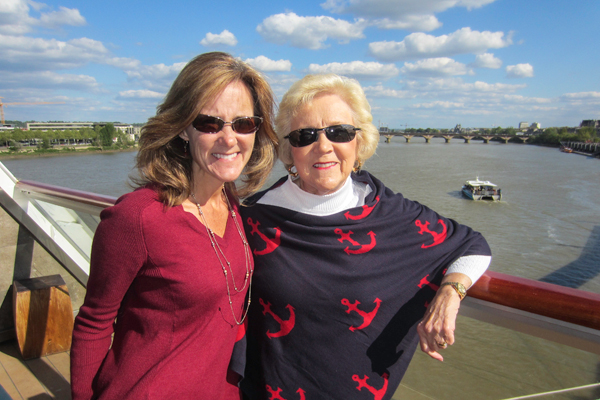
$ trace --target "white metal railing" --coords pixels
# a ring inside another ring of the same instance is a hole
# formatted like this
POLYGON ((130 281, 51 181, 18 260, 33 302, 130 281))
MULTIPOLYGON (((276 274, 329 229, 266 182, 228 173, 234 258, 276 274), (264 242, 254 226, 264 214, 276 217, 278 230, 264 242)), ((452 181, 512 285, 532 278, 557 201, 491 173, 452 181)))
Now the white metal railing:
POLYGON ((0 204, 20 225, 25 227, 40 244, 44 247, 80 282, 85 285, 88 280, 91 245, 94 233, 99 221, 100 212, 106 207, 115 203, 114 197, 100 195, 47 185, 41 183, 17 180, 4 165, 0 162, 0 204))

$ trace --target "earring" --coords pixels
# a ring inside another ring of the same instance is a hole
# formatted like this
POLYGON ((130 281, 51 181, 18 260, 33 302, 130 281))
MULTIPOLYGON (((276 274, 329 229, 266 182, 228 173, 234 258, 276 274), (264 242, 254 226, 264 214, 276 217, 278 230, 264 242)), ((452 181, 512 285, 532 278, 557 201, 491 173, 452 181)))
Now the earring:
POLYGON ((353 168, 353 172, 357 173, 361 170, 363 163, 363 161, 359 159, 357 159, 353 168))
POLYGON ((188 154, 187 150, 189 141, 184 141, 184 158, 187 158, 188 154))
POLYGON ((287 170, 289 174, 290 175, 294 178, 295 178, 299 175, 298 174, 296 167, 293 165, 291 165, 287 167, 287 170))

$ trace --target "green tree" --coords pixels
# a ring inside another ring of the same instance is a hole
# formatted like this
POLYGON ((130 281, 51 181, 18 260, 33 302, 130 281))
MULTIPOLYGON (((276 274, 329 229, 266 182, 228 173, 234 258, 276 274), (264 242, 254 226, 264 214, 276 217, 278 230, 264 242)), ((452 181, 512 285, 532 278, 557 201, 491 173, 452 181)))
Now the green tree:
POLYGON ((99 134, 99 138, 102 146, 105 147, 109 147, 113 145, 113 138, 116 137, 116 129, 115 129, 113 124, 108 122, 105 126, 100 129, 99 134))
POLYGON ((543 144, 560 145, 561 139, 561 135, 559 135, 556 128, 546 128, 542 134, 537 135, 532 138, 531 142, 535 144, 543 144))
POLYGON ((12 138, 12 131, 4 130, 0 130, 0 142, 2 146, 8 147, 9 145, 9 143, 12 138))
POLYGON ((42 142, 37 144, 38 149, 42 149, 46 150, 50 148, 51 148, 50 139, 46 136, 42 138, 42 142))
POLYGON ((597 137, 597 133, 595 129, 591 127, 584 127, 580 129, 579 129, 577 134, 578 138, 578 141, 595 141, 593 140, 597 137))
POLYGON ((493 135, 502 135, 504 130, 504 129, 499 126, 494 128, 493 128, 490 133, 493 135))

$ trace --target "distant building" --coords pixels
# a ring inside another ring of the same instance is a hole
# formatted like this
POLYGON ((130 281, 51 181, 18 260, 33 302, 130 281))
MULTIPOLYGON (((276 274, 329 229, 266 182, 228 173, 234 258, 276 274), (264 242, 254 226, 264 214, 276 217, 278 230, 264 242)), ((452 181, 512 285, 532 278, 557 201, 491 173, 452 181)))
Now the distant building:
POLYGON ((46 122, 27 122, 26 125, 26 130, 40 130, 44 131, 51 130, 77 130, 85 128, 94 128, 94 123, 90 122, 83 123, 77 122, 74 123, 70 122, 62 122, 58 123, 46 122))
POLYGON ((453 132, 453 133, 460 134, 462 131, 463 130, 461 124, 457 124, 454 129, 453 132))
POLYGON ((521 130, 525 130, 529 128, 529 126, 528 122, 520 122, 519 124, 519 128, 517 129, 521 130))
POLYGON ((583 120, 580 125, 580 127, 589 127, 596 128, 596 129, 600 128, 600 120, 583 120))
MULTIPOLYGON (((42 131, 53 130, 77 130, 87 128, 93 129, 97 126, 102 127, 106 126, 107 122, 96 123, 98 122, 28 122, 26 125, 26 130, 38 130, 42 131)), ((139 140, 141 127, 135 127, 131 124, 113 123, 114 128, 126 134, 130 140, 139 140)))
POLYGON ((530 126, 530 129, 535 129, 533 130, 541 129, 541 124, 537 122, 533 122, 530 126))

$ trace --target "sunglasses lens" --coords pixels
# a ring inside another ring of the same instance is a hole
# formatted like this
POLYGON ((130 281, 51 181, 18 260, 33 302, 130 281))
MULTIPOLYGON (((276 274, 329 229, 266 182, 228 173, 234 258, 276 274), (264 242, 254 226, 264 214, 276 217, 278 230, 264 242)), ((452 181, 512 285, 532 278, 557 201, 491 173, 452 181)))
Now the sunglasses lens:
POLYGON ((356 133, 355 130, 356 128, 350 125, 335 125, 337 126, 332 126, 325 129, 327 138, 332 142, 341 143, 348 142, 354 139, 356 133))
POLYGON ((302 147, 307 146, 316 141, 318 133, 315 129, 300 129, 290 133, 288 136, 286 136, 293 147, 302 147))
POLYGON ((192 123, 193 127, 200 132, 207 133, 217 133, 222 129, 224 125, 223 121, 215 117, 204 115, 199 115, 192 123))
POLYGON ((248 134, 256 132, 259 128, 262 121, 261 117, 244 117, 236 119, 232 123, 232 127, 235 132, 242 134, 248 134))
POLYGON ((329 141, 337 143, 343 143, 352 141, 356 135, 356 131, 361 129, 350 125, 342 124, 344 125, 336 125, 321 129, 310 128, 300 129, 292 132, 285 137, 289 140, 291 146, 296 147, 302 147, 307 146, 317 141, 319 131, 324 130, 326 136, 329 141))

